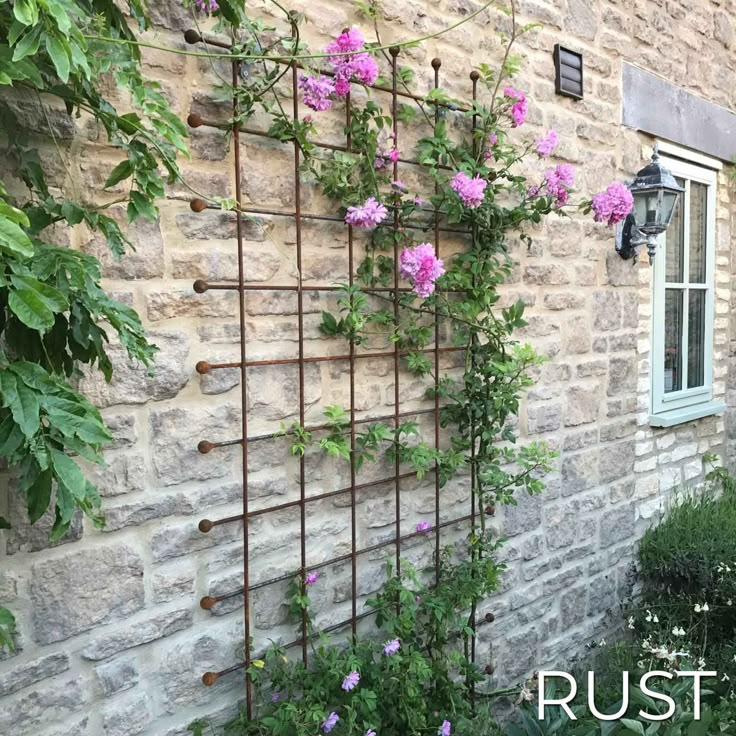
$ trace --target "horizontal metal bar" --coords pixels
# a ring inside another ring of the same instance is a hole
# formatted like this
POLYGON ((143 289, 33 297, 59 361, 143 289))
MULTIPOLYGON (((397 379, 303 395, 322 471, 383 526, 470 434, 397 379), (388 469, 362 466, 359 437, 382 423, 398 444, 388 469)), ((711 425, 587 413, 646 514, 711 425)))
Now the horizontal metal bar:
MULTIPOLYGON (((307 641, 318 638, 321 634, 332 633, 352 624, 353 620, 358 621, 368 618, 376 613, 373 609, 357 615, 354 620, 352 617, 323 628, 307 637, 307 641)), ((221 677, 243 668, 245 663, 240 663, 219 672, 208 672, 203 675, 202 680, 205 685, 212 686, 221 677)), ((475 628, 495 621, 495 617, 492 613, 488 613, 483 617, 475 622, 475 628)), ((303 639, 301 637, 279 646, 287 650, 302 644, 303 639)))
MULTIPOLYGON (((409 534, 403 535, 398 539, 402 543, 421 536, 431 536, 437 529, 441 529, 470 520, 473 516, 469 514, 444 522, 425 531, 415 531, 409 534)), ((218 596, 206 596, 201 599, 200 606, 206 610, 210 610, 217 603, 243 595, 244 589, 240 588, 218 596)), ((277 583, 289 580, 295 576, 299 571, 292 571, 283 575, 254 584, 248 587, 251 592, 277 583)), ((350 560, 354 554, 352 552, 309 566, 309 570, 314 571, 350 560)), ((367 554, 396 544, 396 537, 354 551, 356 556, 367 554)), ((395 480, 396 476, 392 476, 389 481, 395 480)))
MULTIPOLYGON (((198 449, 201 454, 207 454, 212 450, 217 448, 237 445, 242 444, 242 438, 223 441, 215 442, 203 440, 198 443, 198 449)), ((285 432, 275 432, 252 436, 247 439, 249 443, 256 441, 270 439, 291 434, 289 430, 285 432)), ((395 417, 394 413, 389 415, 385 415, 360 419, 355 419, 355 424, 364 424, 374 422, 393 420, 395 417)), ((399 418, 404 418, 429 414, 433 414, 435 410, 431 409, 415 410, 399 413, 399 418)), ((330 425, 324 424, 305 427, 306 431, 312 432, 330 429, 330 425)))
MULTIPOLYGON (((290 218, 297 218, 297 213, 293 211, 254 207, 240 204, 239 211, 246 214, 269 216, 278 216, 290 218)), ((190 202, 190 209, 196 213, 200 213, 207 209, 218 211, 229 211, 214 203, 208 202, 201 198, 193 198, 190 202)), ((299 218, 303 220, 309 220, 333 222, 344 224, 344 219, 335 215, 327 215, 299 212, 299 218)), ((434 222, 428 221, 414 224, 410 222, 405 223, 403 227, 421 231, 435 230, 434 222)), ((453 233, 461 235, 470 235, 470 230, 460 228, 440 227, 437 231, 445 233, 453 233)), ((423 209, 421 211, 436 213, 435 210, 423 209)), ((397 209, 392 205, 384 205, 389 209, 397 209)))
MULTIPOLYGON (((341 355, 308 357, 302 359, 296 358, 246 361, 246 367, 265 367, 269 366, 297 364, 301 362, 305 363, 336 362, 351 359, 350 354, 339 354, 341 355)), ((199 361, 195 367, 196 371, 203 376, 213 370, 220 369, 238 368, 241 366, 240 362, 220 363, 210 363, 206 361, 199 361)), ((384 357, 394 358, 394 351, 356 353, 353 357, 357 359, 372 359, 384 357)), ((436 349, 432 347, 414 351, 408 350, 399 351, 401 356, 412 354, 434 354, 436 349)), ((465 347, 448 346, 437 348, 438 352, 445 353, 465 351, 465 347)))
MULTIPOLYGON (((205 119, 199 113, 191 113, 187 118, 188 125, 193 128, 206 127, 229 131, 232 130, 232 125, 226 122, 219 122, 205 119)), ((307 140, 308 143, 318 148, 341 152, 353 152, 347 146, 312 140, 307 140)), ((248 135, 259 137, 267 138, 271 140, 279 140, 272 136, 266 131, 240 126, 239 131, 248 135)), ((403 164, 416 166, 426 168, 426 165, 416 160, 399 157, 398 162, 403 164)), ((436 164, 435 167, 442 170, 454 171, 454 169, 448 165, 436 164)))
MULTIPOLYGON (((432 106, 444 107, 452 111, 464 113, 469 112, 468 108, 445 102, 429 100, 424 96, 380 85, 360 85, 378 91, 384 92, 432 106)), ((222 41, 203 36, 193 29, 188 29, 184 35, 185 39, 190 45, 200 42, 231 50, 232 46, 222 41)), ((290 59, 286 57, 268 57, 266 61, 283 65, 292 65, 304 71, 306 67, 297 60, 290 59)), ((334 71, 323 69, 318 71, 313 68, 306 69, 316 74, 331 77, 335 76, 334 71)), ((336 54, 334 58, 339 58, 340 54, 336 54)))
MULTIPOLYGON (((297 499, 249 512, 248 518, 259 516, 300 506, 301 500, 297 499)), ((217 520, 202 519, 199 524, 199 530, 204 533, 208 533, 213 527, 243 519, 243 513, 217 520)), ((311 503, 346 494, 353 490, 353 485, 343 488, 307 497, 304 502, 311 503)), ((354 490, 362 490, 393 481, 395 476, 365 482, 354 486, 354 490)), ((413 477, 417 474, 411 472, 400 475, 401 479, 413 477)), ((435 469, 429 469, 428 474, 433 473, 435 469)))

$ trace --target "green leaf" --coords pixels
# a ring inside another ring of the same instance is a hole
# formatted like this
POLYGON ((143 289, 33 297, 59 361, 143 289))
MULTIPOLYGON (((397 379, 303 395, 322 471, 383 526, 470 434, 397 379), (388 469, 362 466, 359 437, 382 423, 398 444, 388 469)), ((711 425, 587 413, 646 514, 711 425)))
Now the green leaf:
POLYGON ((631 731, 641 736, 645 735, 644 727, 641 722, 633 719, 624 718, 620 719, 622 724, 631 731))
POLYGON ((106 181, 103 187, 108 188, 131 176, 135 170, 131 161, 127 159, 120 163, 115 167, 106 181))
POLYGON ((50 467, 40 473, 33 483, 27 490, 27 507, 29 519, 31 524, 35 524, 48 510, 51 500, 53 474, 50 467))
POLYGON ((49 13, 54 19, 60 32, 66 36, 71 28, 71 21, 66 11, 61 3, 56 0, 45 0, 46 7, 49 13))
POLYGON ((133 223, 140 215, 149 221, 156 222, 158 218, 158 213, 157 209, 149 199, 139 191, 132 191, 130 194, 130 201, 127 209, 128 221, 133 223))
MULTIPOLYGON (((13 419, 27 439, 32 438, 37 432, 40 426, 39 410, 40 410, 37 393, 23 383, 14 376, 11 376, 16 385, 16 395, 9 407, 11 411, 13 419)), ((3 388, 5 388, 5 376, 3 379, 3 388)))
POLYGON ((0 246, 13 254, 26 258, 32 257, 34 251, 32 242, 26 233, 15 223, 5 217, 0 217, 0 246))
POLYGON ((68 307, 68 302, 62 293, 56 289, 30 276, 19 276, 15 275, 11 277, 11 282, 14 288, 10 293, 8 299, 8 305, 11 310, 26 326, 43 333, 52 328, 55 320, 55 313, 64 312, 68 307))
POLYGON ((35 0, 15 0, 13 7, 13 13, 16 19, 21 23, 27 26, 32 26, 38 23, 39 15, 37 6, 35 0))
POLYGON ((64 453, 54 449, 50 450, 52 462, 52 467, 57 478, 71 493, 75 499, 80 500, 84 499, 87 483, 82 472, 77 463, 64 453))
POLYGON ((66 41, 61 40, 54 35, 48 34, 45 39, 45 43, 46 49, 53 63, 59 78, 65 83, 69 81, 70 65, 70 53, 66 41))

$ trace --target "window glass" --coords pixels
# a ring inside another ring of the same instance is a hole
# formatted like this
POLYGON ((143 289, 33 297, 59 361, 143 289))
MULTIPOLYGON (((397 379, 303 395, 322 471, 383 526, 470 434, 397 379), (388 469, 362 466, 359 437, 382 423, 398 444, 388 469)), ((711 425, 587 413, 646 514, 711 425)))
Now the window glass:
POLYGON ((707 185, 693 181, 690 186, 690 212, 689 235, 689 283, 705 283, 706 273, 706 219, 707 197, 707 185))
POLYGON ((678 289, 667 289, 665 295, 665 335, 664 358, 664 391, 667 393, 682 390, 682 384, 682 311, 683 291, 678 289))
POLYGON ((702 289, 690 289, 689 294, 688 327, 688 363, 687 384, 688 388, 704 386, 705 322, 706 291, 702 289))
MULTIPOLYGON (((666 232, 665 248, 666 268, 665 280, 669 283, 682 283, 684 279, 684 243, 685 239, 683 209, 684 211, 684 198, 682 195, 676 204, 671 223, 666 232)), ((677 178, 678 184, 684 187, 684 180, 677 178)))

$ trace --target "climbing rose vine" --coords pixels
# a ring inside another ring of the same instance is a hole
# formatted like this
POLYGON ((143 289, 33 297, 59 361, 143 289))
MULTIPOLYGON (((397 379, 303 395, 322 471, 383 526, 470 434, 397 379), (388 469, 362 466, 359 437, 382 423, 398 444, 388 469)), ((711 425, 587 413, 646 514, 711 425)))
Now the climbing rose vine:
MULTIPOLYGON (((289 609, 299 630, 316 642, 307 663, 289 660, 282 648, 270 649, 247 670, 255 686, 259 716, 239 721, 232 734, 312 736, 317 731, 334 736, 468 735, 488 732, 488 725, 473 704, 476 691, 488 691, 487 673, 468 657, 480 602, 497 589, 503 566, 495 554, 499 544, 488 521, 498 504, 513 503, 517 493, 539 493, 555 456, 543 442, 519 443, 516 417, 523 392, 532 384, 530 373, 546 359, 515 339, 515 331, 526 326, 522 301, 499 308, 500 289, 513 270, 512 248, 531 243, 544 217, 594 211, 594 220, 613 226, 632 209, 631 194, 617 181, 591 199, 574 202, 576 173, 572 164, 554 158, 561 140, 557 130, 527 132, 530 102, 526 92, 511 84, 510 67, 495 73, 482 66, 478 79, 482 94, 472 101, 455 100, 439 89, 419 102, 419 117, 401 106, 395 119, 381 108, 375 94, 351 95, 348 151, 323 150, 318 144, 320 122, 340 105, 353 86, 375 84, 381 58, 357 26, 340 33, 325 47, 326 57, 298 78, 302 104, 316 113, 296 122, 269 102, 261 105, 272 116, 278 139, 298 144, 303 173, 314 180, 348 226, 362 230, 354 240, 362 250, 348 284, 337 284, 337 309, 323 312, 320 327, 324 337, 348 341, 351 350, 366 342, 396 347, 404 370, 428 381, 427 399, 438 401, 440 425, 448 430, 440 443, 425 441, 417 423, 361 423, 351 432, 350 416, 343 406, 326 406, 324 430, 309 429, 296 423, 287 429, 295 456, 320 451, 354 464, 355 471, 380 457, 414 470, 419 480, 434 472, 442 488, 461 473, 473 489, 475 523, 462 541, 435 549, 439 527, 426 520, 415 521, 411 535, 436 554, 431 574, 402 560, 401 575, 388 566, 385 585, 367 602, 381 637, 353 636, 345 646, 334 646, 315 629, 310 598, 316 592, 317 572, 296 571, 289 592, 289 609), (453 373, 426 357, 433 352, 435 331, 463 351, 464 360, 453 373), (440 251, 426 234, 436 226, 462 235, 440 251), (404 174, 404 157, 422 164, 428 182, 404 174), (401 126, 414 126, 420 137, 415 146, 406 145, 401 126), (391 294, 397 279, 401 294, 391 294)), ((252 108, 252 87, 233 91, 252 108)), ((400 82, 409 88, 410 70, 399 69, 400 82)), ((293 48, 294 38, 283 40, 283 49, 293 48)))

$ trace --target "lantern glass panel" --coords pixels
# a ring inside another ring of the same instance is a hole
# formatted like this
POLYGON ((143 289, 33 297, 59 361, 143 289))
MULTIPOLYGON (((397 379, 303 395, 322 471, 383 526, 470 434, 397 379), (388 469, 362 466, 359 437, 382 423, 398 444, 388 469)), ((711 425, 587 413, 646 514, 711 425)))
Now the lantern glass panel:
POLYGON ((679 195, 677 192, 665 191, 663 194, 663 198, 661 220, 662 227, 668 227, 671 221, 672 217, 679 195))
POLYGON ((658 192, 655 190, 636 192, 634 195, 634 213, 637 226, 641 228, 656 226, 657 222, 658 200, 658 192))

